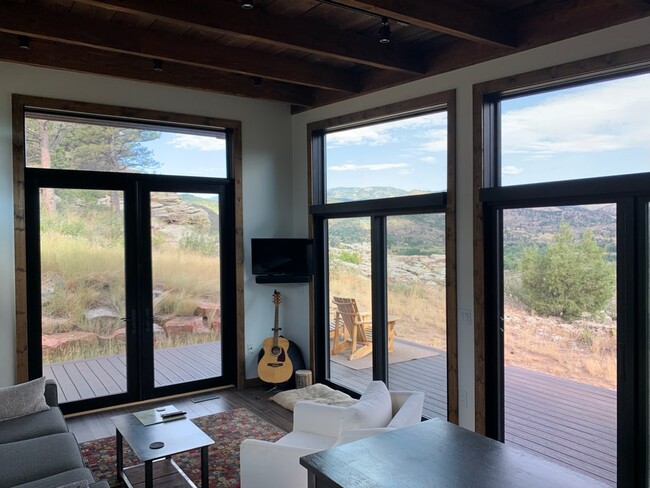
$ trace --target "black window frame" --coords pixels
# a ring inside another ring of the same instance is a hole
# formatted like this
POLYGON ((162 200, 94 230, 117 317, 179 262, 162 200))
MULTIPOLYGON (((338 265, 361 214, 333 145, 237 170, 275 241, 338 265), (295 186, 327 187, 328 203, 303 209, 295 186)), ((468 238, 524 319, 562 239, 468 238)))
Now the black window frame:
POLYGON ((650 60, 639 60, 617 67, 607 66, 599 67, 601 60, 593 63, 600 68, 586 73, 566 69, 564 76, 551 76, 554 71, 562 72, 561 67, 532 73, 515 80, 496 80, 475 86, 475 113, 480 114, 482 125, 482 154, 475 156, 475 180, 479 182, 477 205, 482 218, 483 282, 475 286, 475 299, 483 302, 482 317, 477 316, 476 332, 483 335, 483 354, 485 366, 483 387, 485 391, 477 392, 477 398, 484 398, 484 405, 477 405, 477 421, 483 414, 485 434, 500 441, 504 439, 503 277, 501 209, 604 203, 615 203, 617 207, 617 314, 619 326, 617 330, 617 485, 622 488, 648 486, 648 412, 649 392, 648 341, 648 272, 626 273, 630 269, 647 270, 649 234, 648 205, 650 198, 650 173, 597 177, 529 184, 501 186, 500 135, 500 101, 509 98, 595 83, 634 75, 650 73, 650 60))
POLYGON ((328 361, 329 331, 328 327, 329 303, 328 275, 329 267, 327 250, 328 240, 327 224, 330 219, 368 217, 371 221, 371 238, 372 272, 371 289, 374 345, 372 354, 373 379, 385 381, 390 387, 388 362, 387 311, 387 280, 386 219, 390 216, 421 214, 445 214, 447 230, 446 250, 448 262, 447 267, 447 340, 449 355, 447 375, 447 419, 458 424, 458 409, 455 268, 456 245, 455 236, 455 90, 426 97, 310 124, 308 134, 311 176, 310 232, 314 240, 315 270, 312 288, 312 315, 313 319, 311 356, 316 380, 355 396, 359 393, 331 381, 328 361), (356 127, 372 126, 380 123, 439 112, 447 112, 447 190, 410 196, 332 203, 326 203, 326 134, 356 127))

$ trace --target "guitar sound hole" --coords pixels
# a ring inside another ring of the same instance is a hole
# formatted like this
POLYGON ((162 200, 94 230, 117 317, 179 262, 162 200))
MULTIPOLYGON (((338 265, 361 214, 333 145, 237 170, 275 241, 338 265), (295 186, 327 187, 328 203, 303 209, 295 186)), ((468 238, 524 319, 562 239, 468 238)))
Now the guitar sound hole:
POLYGON ((282 352, 281 348, 278 346, 273 346, 271 349, 271 351, 272 355, 277 356, 282 352))

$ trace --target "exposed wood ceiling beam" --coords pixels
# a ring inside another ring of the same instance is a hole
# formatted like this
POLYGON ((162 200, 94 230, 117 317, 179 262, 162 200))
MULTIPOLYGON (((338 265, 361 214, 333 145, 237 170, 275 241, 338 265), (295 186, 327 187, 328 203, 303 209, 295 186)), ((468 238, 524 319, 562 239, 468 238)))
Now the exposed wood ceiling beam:
POLYGON ((472 41, 510 47, 516 46, 516 30, 514 22, 506 16, 498 13, 459 1, 439 0, 434 1, 428 0, 335 0, 340 4, 356 8, 429 29, 472 41))
POLYGON ((37 39, 30 41, 30 50, 20 49, 17 36, 3 33, 0 36, 0 60, 81 72, 86 72, 115 77, 222 93, 253 98, 271 100, 308 108, 313 103, 314 94, 320 90, 273 81, 265 81, 259 86, 255 86, 250 78, 228 73, 187 66, 175 63, 164 63, 162 72, 154 71, 152 61, 136 56, 91 49, 79 46, 68 45, 37 39))
MULTIPOLYGON (((516 48, 506 48, 493 45, 478 45, 472 42, 460 40, 441 47, 436 52, 431 54, 430 69, 422 78, 432 76, 495 59, 514 53, 537 47, 645 17, 650 16, 650 4, 641 0, 574 0, 565 5, 550 9, 540 5, 539 10, 529 8, 519 13, 520 43, 516 48)), ((362 90, 364 94, 403 84, 413 79, 401 73, 373 70, 362 74, 362 90)), ((348 98, 332 92, 321 92, 316 95, 315 107, 337 102, 348 98)), ((296 112, 304 110, 299 107, 296 112)))
POLYGON ((121 25, 117 28, 109 23, 61 11, 47 10, 16 3, 0 4, 0 31, 67 43, 110 51, 131 54, 189 65, 310 86, 347 92, 357 92, 359 88, 358 77, 345 71, 325 66, 319 67, 301 60, 280 56, 271 57, 263 53, 241 48, 221 46, 216 43, 177 36, 170 34, 121 25))
POLYGON ((144 15, 175 24, 210 32, 233 35, 249 40, 371 66, 378 68, 417 74, 422 74, 427 67, 423 66, 421 54, 407 47, 393 44, 385 45, 380 44, 374 39, 345 30, 335 29, 298 18, 288 18, 269 15, 257 10, 244 10, 235 4, 219 0, 204 1, 190 0, 179 1, 175 0, 76 0, 77 2, 110 9, 134 15, 144 15))

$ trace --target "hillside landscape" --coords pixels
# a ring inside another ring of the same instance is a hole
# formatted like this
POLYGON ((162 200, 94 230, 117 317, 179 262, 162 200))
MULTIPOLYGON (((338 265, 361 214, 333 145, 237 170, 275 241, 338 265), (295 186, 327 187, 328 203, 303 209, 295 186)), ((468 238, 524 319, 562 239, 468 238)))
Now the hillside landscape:
MULTIPOLYGON (((615 292, 602 308, 595 312, 583 313, 576 318, 539 314, 525 299, 520 266, 526 250, 542 253, 553 247, 562 226, 567 226, 576 244, 585 236, 592 236, 597 250, 613 274, 616 254, 616 207, 612 204, 599 205, 508 209, 503 212, 503 227, 506 347, 505 359, 507 363, 611 389, 616 389, 616 321, 615 292)), ((443 214, 420 214, 387 218, 389 315, 399 316, 398 337, 442 349, 446 348, 445 269, 445 219, 443 214)), ((332 295, 355 296, 364 309, 371 309, 370 292, 371 263, 370 254, 370 217, 329 220, 330 287, 332 295)), ((386 198, 407 195, 405 191, 388 187, 332 188, 328 200, 352 201, 362 198, 386 198)))

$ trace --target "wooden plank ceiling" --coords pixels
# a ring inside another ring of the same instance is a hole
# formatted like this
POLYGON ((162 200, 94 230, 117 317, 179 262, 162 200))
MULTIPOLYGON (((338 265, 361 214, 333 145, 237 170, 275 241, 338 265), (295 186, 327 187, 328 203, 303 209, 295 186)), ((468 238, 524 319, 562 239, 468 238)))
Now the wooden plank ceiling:
POLYGON ((253 8, 243 8, 243 0, 0 0, 0 60, 111 76, 276 101, 292 105, 294 111, 316 107, 503 56, 650 15, 650 3, 645 0, 313 0, 252 0, 253 8), (390 30, 390 43, 380 43, 380 27, 384 17, 390 30))

